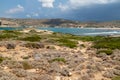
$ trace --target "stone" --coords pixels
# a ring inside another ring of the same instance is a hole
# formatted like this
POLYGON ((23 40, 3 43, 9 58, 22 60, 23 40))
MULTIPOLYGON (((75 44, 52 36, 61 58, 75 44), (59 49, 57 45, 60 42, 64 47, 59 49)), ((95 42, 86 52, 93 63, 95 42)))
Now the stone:
POLYGON ((9 49, 15 49, 16 45, 12 43, 8 43, 7 45, 6 43, 6 48, 9 49))

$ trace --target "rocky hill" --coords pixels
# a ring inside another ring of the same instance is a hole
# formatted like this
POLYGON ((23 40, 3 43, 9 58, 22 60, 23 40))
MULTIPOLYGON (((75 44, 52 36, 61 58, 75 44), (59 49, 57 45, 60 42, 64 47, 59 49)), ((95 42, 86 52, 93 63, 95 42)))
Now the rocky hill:
POLYGON ((40 26, 45 27, 95 27, 99 28, 97 27, 112 28, 120 28, 120 21, 113 21, 99 22, 85 22, 75 21, 63 19, 17 19, 13 18, 15 19, 9 18, 0 18, 1 25, 0 23, 0 25, 7 26, 32 26, 36 27, 40 26))

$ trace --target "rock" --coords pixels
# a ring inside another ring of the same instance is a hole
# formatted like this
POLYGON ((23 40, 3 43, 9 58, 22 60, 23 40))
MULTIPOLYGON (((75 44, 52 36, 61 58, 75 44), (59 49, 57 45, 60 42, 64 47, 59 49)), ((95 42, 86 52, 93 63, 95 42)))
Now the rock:
POLYGON ((90 80, 90 77, 87 75, 85 75, 81 77, 82 79, 83 80, 90 80))
POLYGON ((54 62, 52 63, 51 63, 49 68, 48 71, 50 74, 53 73, 60 73, 61 71, 61 70, 60 66, 58 62, 54 62))
POLYGON ((52 80, 54 79, 50 76, 46 74, 42 75, 40 75, 38 79, 39 80, 52 80))
POLYGON ((113 60, 120 61, 120 51, 118 50, 114 50, 114 51, 110 58, 113 60))
POLYGON ((6 48, 9 49, 15 49, 16 45, 12 43, 8 43, 7 45, 6 43, 6 48))
POLYGON ((0 80, 20 80, 18 77, 8 72, 2 71, 0 71, 0 80))
POLYGON ((12 69, 15 68, 13 69, 18 68, 23 68, 22 64, 20 62, 9 60, 5 60, 0 64, 6 66, 11 69, 12 69))
POLYGON ((115 76, 113 72, 113 70, 108 70, 110 71, 106 71, 103 75, 104 77, 109 78, 113 78, 115 76))
POLYGON ((114 70, 114 74, 118 76, 120 76, 120 70, 114 70))
POLYGON ((78 65, 75 69, 74 67, 74 71, 80 71, 84 69, 85 67, 85 65, 84 64, 80 64, 82 65, 78 65))
POLYGON ((44 57, 40 54, 35 54, 34 57, 35 60, 39 60, 43 58, 44 57))
POLYGON ((26 79, 23 80, 40 80, 39 77, 39 75, 37 75, 33 74, 35 75, 30 75, 24 78, 26 79))
POLYGON ((28 63, 34 68, 37 69, 41 69, 46 71, 47 70, 48 70, 50 65, 49 64, 47 60, 43 59, 42 61, 42 59, 38 61, 32 61, 28 63))
POLYGON ((102 66, 109 68, 113 67, 111 66, 112 64, 105 61, 103 63, 102 61, 102 66))
POLYGON ((120 66, 116 66, 115 69, 120 70, 120 66))
POLYGON ((61 72, 61 75, 64 76, 68 76, 68 77, 72 75, 69 69, 65 68, 63 68, 61 72))
POLYGON ((13 72, 12 73, 16 75, 18 77, 26 77, 28 74, 28 72, 22 69, 15 69, 11 71, 13 72))

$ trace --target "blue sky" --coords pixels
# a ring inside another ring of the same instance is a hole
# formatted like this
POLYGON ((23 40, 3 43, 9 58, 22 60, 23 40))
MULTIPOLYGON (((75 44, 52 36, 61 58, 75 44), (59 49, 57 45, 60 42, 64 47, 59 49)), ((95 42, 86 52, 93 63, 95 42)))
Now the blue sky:
POLYGON ((49 19, 54 18, 61 18, 73 20, 86 21, 103 21, 116 20, 120 20, 120 0, 1 0, 0 3, 0 17, 13 18, 36 18, 40 19, 49 18, 49 19))

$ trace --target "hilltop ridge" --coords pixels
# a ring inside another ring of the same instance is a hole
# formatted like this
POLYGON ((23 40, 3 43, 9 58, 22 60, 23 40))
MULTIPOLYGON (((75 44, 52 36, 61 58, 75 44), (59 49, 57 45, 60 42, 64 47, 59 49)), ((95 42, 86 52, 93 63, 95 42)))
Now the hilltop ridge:
POLYGON ((41 27, 39 26, 44 27, 83 27, 81 28, 85 27, 89 27, 102 28, 100 27, 105 28, 120 28, 120 21, 111 21, 99 22, 93 21, 85 22, 79 21, 75 21, 64 19, 58 19, 60 18, 56 19, 23 19, 9 18, 0 18, 0 26, 16 26, 14 27, 23 26, 30 26, 39 27, 37 26, 41 27))

